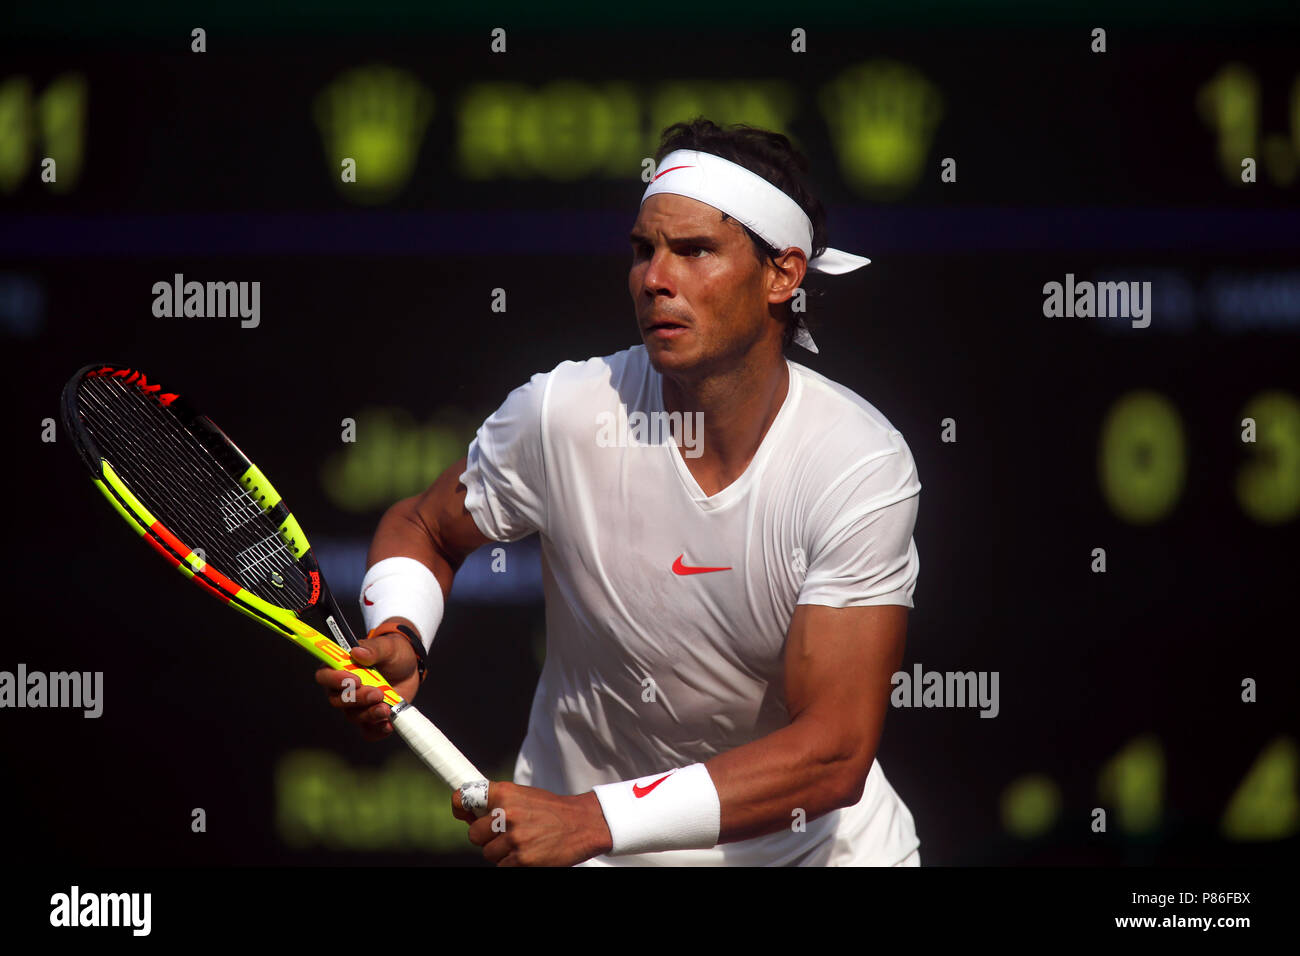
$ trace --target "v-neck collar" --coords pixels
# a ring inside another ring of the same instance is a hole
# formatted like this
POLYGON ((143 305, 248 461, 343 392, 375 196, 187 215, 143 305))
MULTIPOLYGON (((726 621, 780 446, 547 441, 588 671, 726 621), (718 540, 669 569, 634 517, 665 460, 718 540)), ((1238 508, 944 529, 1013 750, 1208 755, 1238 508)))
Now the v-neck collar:
MULTIPOLYGON (((794 414, 793 410, 802 393, 802 379, 795 371, 791 362, 783 357, 787 367, 788 381, 787 393, 779 410, 763 437, 758 448, 743 473, 727 486, 711 496, 705 494, 682 457, 681 451, 673 440, 666 442, 665 446, 685 491, 700 509, 710 511, 721 509, 744 497, 763 469, 786 423, 794 414)), ((666 412, 663 396, 663 376, 650 365, 650 370, 655 379, 651 392, 651 397, 657 401, 657 412, 666 412)))

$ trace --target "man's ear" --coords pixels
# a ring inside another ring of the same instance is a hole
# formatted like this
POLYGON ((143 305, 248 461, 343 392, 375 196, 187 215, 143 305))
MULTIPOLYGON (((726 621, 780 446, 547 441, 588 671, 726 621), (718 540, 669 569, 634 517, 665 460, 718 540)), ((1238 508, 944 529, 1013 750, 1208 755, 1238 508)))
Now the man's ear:
POLYGON ((774 274, 768 302, 777 303, 788 301, 801 285, 807 269, 807 260, 801 249, 792 247, 774 259, 769 259, 768 263, 772 266, 774 274))

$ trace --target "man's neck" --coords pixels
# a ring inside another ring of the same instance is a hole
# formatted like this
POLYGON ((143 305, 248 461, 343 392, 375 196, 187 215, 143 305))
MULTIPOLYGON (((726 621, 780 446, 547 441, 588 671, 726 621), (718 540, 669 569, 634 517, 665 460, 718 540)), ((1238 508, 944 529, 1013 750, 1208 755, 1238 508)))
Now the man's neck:
POLYGON ((778 353, 778 361, 743 364, 725 372, 694 381, 686 382, 663 376, 663 399, 667 412, 701 413, 703 430, 700 456, 686 459, 689 468, 704 492, 711 496, 735 481, 746 469, 783 404, 789 388, 789 370, 784 356, 778 353))

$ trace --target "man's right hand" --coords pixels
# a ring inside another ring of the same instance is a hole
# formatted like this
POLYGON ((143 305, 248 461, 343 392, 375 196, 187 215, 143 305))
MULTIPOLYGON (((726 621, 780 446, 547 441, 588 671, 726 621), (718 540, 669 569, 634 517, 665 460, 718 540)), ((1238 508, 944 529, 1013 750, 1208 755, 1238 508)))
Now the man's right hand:
MULTIPOLYGON (((316 673, 316 682, 326 689, 330 705, 342 710, 346 718, 361 729, 364 737, 369 740, 380 740, 394 732, 389 719, 391 708, 383 702, 383 693, 377 688, 364 685, 350 672, 323 666, 316 673), (351 684, 350 701, 344 701, 345 686, 351 684)), ((416 653, 403 633, 393 631, 365 639, 352 652, 352 662, 379 671, 397 693, 407 700, 412 700, 419 686, 416 653)))
MULTIPOLYGON (((450 594, 453 575, 470 553, 489 542, 465 506, 467 490, 459 478, 467 470, 467 459, 463 457, 445 469, 423 494, 400 500, 384 513, 367 558, 367 568, 386 557, 405 556, 421 561, 432 570, 446 596, 450 594)), ((366 639, 352 654, 353 662, 378 670, 398 694, 410 702, 419 688, 418 657, 406 638, 396 630, 366 639)), ((317 682, 328 691, 331 705, 341 709, 348 720, 358 725, 367 739, 382 739, 393 732, 388 706, 382 702, 381 691, 361 685, 355 688, 355 703, 345 703, 342 699, 343 684, 349 672, 323 668, 316 675, 317 682)), ((379 631, 396 624, 407 624, 428 640, 432 639, 406 618, 391 615, 380 624, 379 631)))

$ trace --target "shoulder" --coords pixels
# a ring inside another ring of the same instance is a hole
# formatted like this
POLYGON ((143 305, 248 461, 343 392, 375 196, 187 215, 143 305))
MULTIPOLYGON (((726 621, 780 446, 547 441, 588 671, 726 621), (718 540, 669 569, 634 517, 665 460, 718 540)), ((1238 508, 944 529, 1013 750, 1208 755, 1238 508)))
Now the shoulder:
POLYGON ((616 406, 620 402, 630 407, 637 405, 650 384, 649 365, 644 346, 639 345, 619 352, 576 361, 568 360, 561 362, 548 372, 535 374, 526 387, 534 391, 536 401, 550 427, 563 428, 565 423, 577 419, 589 425, 595 412, 616 406))
POLYGON ((598 390, 603 386, 608 390, 615 389, 629 378, 643 378, 649 365, 644 346, 637 346, 608 355, 592 357, 584 360, 564 360, 548 371, 535 373, 524 387, 531 387, 537 390, 598 390))
POLYGON ((919 481, 915 481, 915 463, 904 436, 876 406, 851 389, 791 360, 791 373, 799 377, 802 392, 800 401, 798 431, 816 460, 830 472, 841 474, 866 467, 878 460, 901 478, 909 476, 919 490, 919 481))
POLYGON ((560 363, 549 373, 556 381, 571 387, 603 383, 614 387, 629 376, 642 377, 649 365, 644 345, 638 345, 608 355, 591 357, 584 360, 567 360, 560 363))

